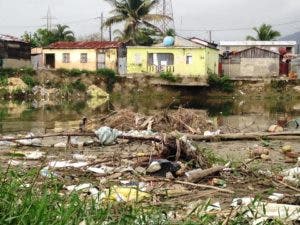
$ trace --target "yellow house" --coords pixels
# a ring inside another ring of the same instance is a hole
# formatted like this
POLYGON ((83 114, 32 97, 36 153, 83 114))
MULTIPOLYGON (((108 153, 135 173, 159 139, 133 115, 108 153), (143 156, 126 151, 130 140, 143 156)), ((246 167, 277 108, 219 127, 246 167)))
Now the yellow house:
POLYGON ((189 40, 181 37, 176 36, 175 41, 173 46, 164 46, 164 43, 151 46, 127 46, 127 74, 139 74, 143 73, 150 74, 157 74, 164 71, 170 71, 175 75, 193 77, 200 76, 206 78, 209 72, 218 74, 218 63, 219 59, 218 50, 215 45, 196 38, 193 38, 189 40))
POLYGON ((101 68, 109 68, 114 70, 117 72, 123 72, 125 65, 125 63, 121 64, 124 60, 126 62, 126 53, 124 45, 120 42, 94 41, 84 41, 80 42, 58 42, 54 43, 43 49, 43 63, 45 67, 57 69, 61 68, 68 69, 72 69, 89 70, 94 71, 101 68))

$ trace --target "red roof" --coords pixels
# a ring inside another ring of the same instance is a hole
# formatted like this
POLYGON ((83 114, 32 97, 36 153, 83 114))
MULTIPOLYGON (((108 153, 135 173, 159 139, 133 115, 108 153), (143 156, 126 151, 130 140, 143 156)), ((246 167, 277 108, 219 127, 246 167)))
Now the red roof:
POLYGON ((100 49, 117 48, 121 46, 122 44, 122 42, 112 41, 81 41, 79 42, 58 42, 50 44, 47 48, 54 49, 100 49))

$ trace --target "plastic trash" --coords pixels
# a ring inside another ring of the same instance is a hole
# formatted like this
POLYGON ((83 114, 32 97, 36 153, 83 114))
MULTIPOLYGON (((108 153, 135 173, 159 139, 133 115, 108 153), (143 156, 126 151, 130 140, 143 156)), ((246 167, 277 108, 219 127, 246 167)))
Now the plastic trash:
POLYGON ((209 131, 205 131, 204 134, 205 137, 215 136, 220 135, 221 131, 222 130, 218 130, 214 132, 209 131))
POLYGON ((114 170, 114 168, 112 167, 103 166, 99 168, 95 167, 91 167, 87 168, 87 171, 93 172, 98 174, 100 175, 104 175, 111 174, 114 170))
MULTIPOLYGON (((21 144, 24 145, 42 146, 42 140, 37 138, 33 138, 35 139, 25 139, 17 140, 16 142, 21 144)), ((33 137, 36 136, 32 133, 30 133, 25 136, 27 138, 33 137)))
POLYGON ((297 119, 294 119, 288 122, 286 126, 287 128, 291 130, 295 130, 300 128, 300 118, 295 118, 297 119))
POLYGON ((34 151, 32 152, 24 152, 25 158, 31 160, 37 160, 43 158, 45 154, 46 153, 38 151, 34 151))
POLYGON ((109 127, 102 127, 96 131, 95 132, 95 133, 99 140, 102 145, 109 145, 113 144, 116 140, 118 136, 122 134, 123 133, 117 130, 118 129, 113 129, 109 127))
POLYGON ((154 176, 166 177, 167 173, 170 172, 171 172, 174 177, 176 177, 176 172, 181 168, 179 164, 177 163, 175 163, 165 159, 160 159, 158 160, 152 161, 148 168, 146 172, 154 176))
POLYGON ((40 175, 44 177, 50 178, 57 177, 57 174, 53 173, 54 172, 49 171, 49 167, 45 167, 40 171, 40 175))
POLYGON ((68 167, 79 168, 87 166, 89 164, 86 162, 80 162, 72 163, 69 161, 53 161, 48 163, 49 167, 54 168, 66 168, 68 167))
POLYGON ((125 187, 113 186, 109 189, 107 189, 103 192, 100 195, 101 200, 113 201, 120 202, 139 202, 147 198, 149 198, 152 196, 151 195, 136 188, 130 187, 125 187))
POLYGON ((280 193, 274 193, 267 198, 273 201, 279 201, 283 199, 284 198, 284 194, 280 193))
POLYGON ((71 192, 74 191, 80 191, 86 189, 92 188, 93 186, 92 184, 88 183, 83 183, 85 184, 75 185, 68 186, 64 187, 69 191, 71 192))

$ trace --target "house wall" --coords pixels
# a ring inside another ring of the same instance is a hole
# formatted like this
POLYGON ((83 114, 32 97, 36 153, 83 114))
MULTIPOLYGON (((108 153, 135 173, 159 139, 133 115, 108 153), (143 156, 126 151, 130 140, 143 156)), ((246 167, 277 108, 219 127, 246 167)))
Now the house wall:
POLYGON ((31 60, 19 59, 14 59, 6 58, 4 59, 3 60, 3 68, 18 68, 27 67, 31 67, 31 60))
POLYGON ((209 71, 215 74, 218 74, 218 70, 219 56, 218 50, 209 48, 206 48, 206 64, 207 72, 209 72, 209 71))
MULTIPOLYGON (((75 69, 73 68, 84 70, 90 70, 94 71, 97 70, 97 50, 93 49, 43 49, 43 63, 45 66, 45 54, 55 54, 55 69, 61 68, 68 69, 75 69), (81 63, 80 61, 81 53, 87 53, 88 57, 87 63, 81 63), (69 53, 70 55, 70 63, 63 63, 63 53, 69 53)), ((98 52, 104 52, 105 54, 105 65, 106 67, 114 70, 117 71, 117 49, 106 49, 102 50, 98 50, 98 52)))
POLYGON ((127 74, 142 73, 150 73, 155 74, 155 72, 148 71, 148 53, 172 53, 174 56, 174 74, 182 76, 207 76, 207 68, 209 67, 213 70, 217 71, 218 57, 218 51, 216 50, 212 52, 207 53, 205 48, 155 48, 151 47, 139 48, 130 48, 130 46, 127 50, 127 74), (186 59, 187 55, 192 55, 192 64, 186 64, 186 59), (209 58, 209 60, 206 59, 209 58))
POLYGON ((231 77, 265 77, 278 76, 279 74, 279 57, 275 58, 241 58, 239 62, 236 61, 238 60, 224 60, 222 64, 223 74, 227 75, 231 77))

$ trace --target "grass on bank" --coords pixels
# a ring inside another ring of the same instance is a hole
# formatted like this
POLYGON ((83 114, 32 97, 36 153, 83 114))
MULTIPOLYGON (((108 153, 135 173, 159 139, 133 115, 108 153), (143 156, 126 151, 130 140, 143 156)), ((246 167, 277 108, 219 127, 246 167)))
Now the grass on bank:
MULTIPOLYGON (((0 224, 17 225, 53 224, 60 225, 72 224, 77 225, 85 221, 86 225, 95 225, 99 224, 112 225, 169 225, 173 224, 182 225, 221 225, 225 218, 217 214, 205 213, 207 208, 210 203, 209 201, 193 208, 189 214, 185 215, 182 209, 178 211, 181 215, 181 219, 176 220, 170 219, 169 215, 171 207, 155 206, 144 203, 125 203, 103 202, 97 202, 87 195, 81 195, 77 193, 66 194, 63 188, 63 182, 58 179, 52 178, 43 178, 39 177, 39 171, 35 169, 26 172, 19 170, 14 170, 0 171, 0 224)), ((247 225, 252 223, 245 218, 245 212, 236 215, 233 219, 228 222, 228 225, 238 225, 242 224, 247 225)), ((283 223, 272 220, 263 225, 283 225, 283 223)), ((252 211, 250 207, 246 212, 252 211)))

